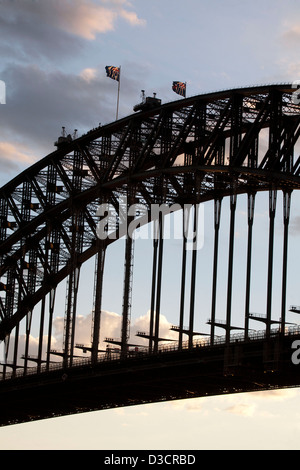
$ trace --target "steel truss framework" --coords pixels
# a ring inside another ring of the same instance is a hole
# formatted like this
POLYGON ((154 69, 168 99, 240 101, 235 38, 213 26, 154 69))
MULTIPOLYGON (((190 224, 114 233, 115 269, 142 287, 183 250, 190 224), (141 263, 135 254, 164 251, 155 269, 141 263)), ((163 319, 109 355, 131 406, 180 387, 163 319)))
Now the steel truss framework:
MULTIPOLYGON (((101 302, 106 248, 113 240, 108 238, 101 241, 97 235, 98 207, 105 202, 117 207, 120 198, 126 197, 127 203, 139 203, 151 210, 152 204, 196 204, 211 200, 215 201, 215 230, 210 327, 210 340, 214 344, 216 327, 224 327, 227 343, 234 328, 231 320, 233 255, 236 202, 238 194, 248 194, 248 245, 245 320, 244 334, 247 339, 251 316, 249 309, 252 247, 252 232, 255 196, 258 191, 268 191, 270 196, 269 213, 270 220, 268 274, 268 295, 266 316, 260 319, 266 324, 266 334, 270 336, 272 321, 271 312, 274 224, 277 191, 283 191, 284 209, 284 244, 281 331, 285 330, 287 258, 289 215, 291 192, 300 188, 300 159, 295 154, 295 148, 300 136, 300 106, 292 101, 292 94, 296 91, 288 84, 238 89, 202 95, 169 103, 149 111, 144 111, 95 129, 80 137, 60 144, 55 151, 19 175, 0 189, 0 276, 0 340, 5 341, 5 352, 10 346, 14 352, 13 362, 8 365, 14 376, 18 367, 18 334, 20 322, 26 320, 26 342, 23 371, 26 376, 30 356, 28 352, 33 310, 40 302, 41 306, 38 355, 35 359, 38 373, 44 363, 49 367, 51 360, 51 340, 53 317, 57 286, 67 278, 67 291, 62 359, 64 367, 71 367, 74 359, 76 308, 81 266, 94 255, 96 259, 92 339, 90 349, 92 361, 97 362, 99 353, 99 337, 101 325, 101 302), (220 217, 222 199, 230 196, 230 233, 226 321, 220 323, 215 319, 220 217), (260 141, 265 130, 268 136, 268 147, 263 150, 260 141), (43 336, 48 335, 47 350, 43 350, 43 336), (13 331, 14 345, 9 343, 13 331)), ((153 250, 153 272, 149 330, 147 334, 150 354, 158 352, 161 279, 163 251, 162 219, 153 250)), ((189 325, 186 329, 183 324, 183 309, 186 280, 186 240, 183 238, 181 303, 178 324, 174 329, 178 332, 178 349, 182 348, 184 334, 188 335, 190 348, 193 348, 195 275, 197 251, 193 252, 189 325)), ((127 236, 126 246, 121 341, 121 354, 126 356, 129 334, 133 263, 133 240, 127 236)), ((3 379, 7 373, 8 363, 3 365, 3 379)))

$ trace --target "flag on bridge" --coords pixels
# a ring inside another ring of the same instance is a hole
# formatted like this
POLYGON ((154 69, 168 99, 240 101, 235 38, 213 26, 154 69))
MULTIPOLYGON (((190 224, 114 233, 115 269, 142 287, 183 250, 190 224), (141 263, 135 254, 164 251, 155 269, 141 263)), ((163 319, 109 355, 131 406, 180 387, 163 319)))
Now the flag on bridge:
POLYGON ((108 77, 114 80, 118 81, 118 89, 117 102, 116 121, 118 118, 119 107, 120 87, 121 67, 110 66, 106 66, 105 68, 107 76, 108 77))
POLYGON ((107 76, 108 77, 114 80, 119 81, 120 81, 120 67, 108 66, 105 67, 107 76))
POLYGON ((186 83, 185 83, 178 81, 173 81, 173 83, 172 90, 176 93, 184 97, 186 97, 186 83))

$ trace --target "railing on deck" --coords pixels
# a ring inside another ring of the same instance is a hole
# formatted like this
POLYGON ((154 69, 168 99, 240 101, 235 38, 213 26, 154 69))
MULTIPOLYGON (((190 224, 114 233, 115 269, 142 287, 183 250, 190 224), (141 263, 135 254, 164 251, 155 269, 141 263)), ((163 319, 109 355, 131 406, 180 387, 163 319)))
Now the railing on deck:
MULTIPOLYGON (((243 333, 235 334, 231 335, 230 343, 244 342, 264 340, 266 337, 266 332, 261 330, 249 332, 248 338, 246 340, 243 333)), ((214 345, 211 344, 211 339, 209 338, 193 339, 193 349, 215 347, 226 344, 226 335, 220 336, 214 338, 214 345)), ((115 351, 99 355, 97 363, 103 363, 120 361, 121 359, 120 353, 115 351)), ((140 349, 129 351, 126 360, 138 357, 146 357, 153 356, 153 353, 150 354, 145 346, 141 345, 140 349)), ((40 366, 39 375, 46 372, 58 370, 64 370, 62 361, 58 361, 49 365, 43 364, 40 366)), ((171 344, 165 345, 161 345, 158 350, 159 355, 166 353, 175 352, 179 352, 179 343, 174 342, 171 344)), ((78 358, 73 360, 72 368, 88 366, 92 365, 91 358, 78 358)), ((5 371, 5 377, 0 378, 0 381, 24 376, 24 372, 22 368, 14 372, 12 371, 5 371)), ((300 325, 295 325, 286 329, 285 336, 289 336, 300 335, 300 325)), ((28 368, 25 376, 37 374, 38 366, 28 368)), ((280 328, 271 330, 271 337, 279 336, 281 332, 280 328)), ((189 350, 189 340, 182 343, 181 350, 189 350)), ((8 363, 6 367, 10 367, 8 363)))

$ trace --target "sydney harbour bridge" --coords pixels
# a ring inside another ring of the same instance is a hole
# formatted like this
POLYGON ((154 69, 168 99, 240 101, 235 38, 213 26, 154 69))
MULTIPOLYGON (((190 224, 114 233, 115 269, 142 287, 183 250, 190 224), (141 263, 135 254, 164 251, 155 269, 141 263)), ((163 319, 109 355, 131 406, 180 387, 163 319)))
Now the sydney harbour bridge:
POLYGON ((289 262, 300 254, 289 250, 291 204, 300 187, 300 103, 295 89, 290 83, 241 88, 199 95, 163 104, 155 97, 145 99, 132 115, 94 129, 79 137, 63 134, 56 142, 56 150, 27 169, 0 189, 0 338, 2 350, 0 384, 0 424, 4 425, 109 408, 180 399, 300 386, 300 368, 291 360, 293 343, 300 338, 300 328, 296 327, 298 308, 288 305, 289 262), (149 300, 147 328, 131 336, 134 280, 136 261, 134 232, 148 225, 153 226, 149 283, 143 286, 143 296, 149 300), (124 256, 117 259, 122 275, 121 286, 109 286, 122 291, 119 338, 108 338, 103 321, 103 297, 107 288, 106 277, 110 267, 107 256, 121 238, 124 242, 124 256), (253 274, 258 259, 253 254, 255 248, 256 200, 261 193, 267 197, 267 242, 265 296, 260 313, 253 313, 251 303, 256 296, 253 274), (170 207, 182 221, 182 239, 175 249, 180 251, 179 282, 166 292, 162 280, 166 261, 164 250, 166 246, 165 223, 170 207), (242 292, 237 293, 244 299, 237 323, 233 315, 235 254, 237 205, 240 197, 245 201, 246 238, 244 271, 238 274, 244 281, 242 292), (78 344, 78 296, 84 279, 83 270, 86 263, 92 263, 92 315, 89 343, 78 344), (199 236, 199 207, 206 204, 211 222, 211 256, 203 262, 197 243, 199 236), (163 296, 172 297, 178 298, 176 316, 170 328, 170 337, 161 334, 161 305, 163 296), (58 291, 64 286, 63 327, 61 348, 57 349, 53 339, 54 322, 57 318, 58 291), (196 302, 199 272, 207 273, 206 313, 199 309, 196 302), (282 201, 281 248, 279 261, 274 245, 278 228, 275 223, 279 197, 282 201), (276 288, 276 304, 274 300, 274 262, 280 275, 280 289, 276 288), (220 297, 220 264, 226 254, 226 269, 220 297), (220 223, 224 203, 228 209, 228 223, 220 223), (226 253, 220 250, 220 239, 226 231, 226 253), (187 236, 187 225, 192 225, 192 242, 187 236), (296 315, 293 323, 286 317, 289 311, 296 315), (33 328, 35 333, 35 354, 32 353, 33 328))

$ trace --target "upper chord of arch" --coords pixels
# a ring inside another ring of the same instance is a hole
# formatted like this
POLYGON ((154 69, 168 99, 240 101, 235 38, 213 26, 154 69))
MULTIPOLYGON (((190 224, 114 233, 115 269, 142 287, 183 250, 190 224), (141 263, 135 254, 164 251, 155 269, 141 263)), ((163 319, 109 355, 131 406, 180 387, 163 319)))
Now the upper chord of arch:
MULTIPOLYGON (((0 189, 0 274, 1 278, 0 317, 0 339, 3 340, 24 317, 30 315, 35 305, 56 288, 58 284, 99 251, 99 240, 97 236, 97 209, 102 202, 117 206, 120 197, 126 196, 131 202, 140 203, 150 209, 152 204, 192 204, 236 194, 280 189, 287 193, 300 188, 300 157, 295 154, 300 134, 300 106, 292 100, 295 90, 291 84, 282 84, 238 89, 201 95, 168 103, 151 110, 134 114, 107 125, 99 127, 78 138, 59 144, 56 150, 26 170, 0 189)), ((105 243, 112 243, 108 238, 105 243)))

